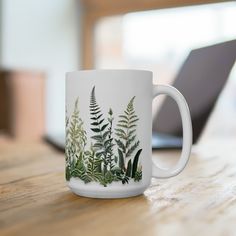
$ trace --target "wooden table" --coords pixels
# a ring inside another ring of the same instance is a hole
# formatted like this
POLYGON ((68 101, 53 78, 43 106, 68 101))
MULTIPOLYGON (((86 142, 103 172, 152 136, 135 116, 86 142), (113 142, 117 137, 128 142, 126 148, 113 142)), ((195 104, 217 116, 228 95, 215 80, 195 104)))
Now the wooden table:
MULTIPOLYGON (((150 188, 141 196, 132 198, 116 200, 101 200, 79 197, 71 193, 64 182, 64 155, 57 152, 45 144, 27 144, 10 142, 0 143, 0 235, 82 235, 111 236, 122 235, 182 235, 210 236, 223 235, 236 235, 236 142, 229 142, 223 141, 205 145, 201 145, 201 149, 195 150, 186 169, 177 177, 166 180, 153 179, 150 188)), ((154 153, 154 157, 159 159, 167 165, 176 161, 180 152, 174 151, 154 153)))

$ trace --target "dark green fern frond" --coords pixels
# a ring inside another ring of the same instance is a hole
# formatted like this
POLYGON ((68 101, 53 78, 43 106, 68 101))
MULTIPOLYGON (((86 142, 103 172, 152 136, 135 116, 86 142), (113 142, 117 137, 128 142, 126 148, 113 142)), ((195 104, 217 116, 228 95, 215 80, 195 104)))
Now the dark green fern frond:
POLYGON ((126 173, 126 176, 131 177, 132 171, 132 161, 131 158, 128 162, 126 173))
POLYGON ((108 153, 107 159, 110 171, 111 170, 115 167, 114 159, 113 148, 113 146, 116 144, 113 144, 113 139, 112 134, 113 134, 112 130, 113 126, 113 120, 114 120, 113 116, 113 112, 111 108, 110 107, 108 114, 109 115, 108 118, 109 125, 108 128, 108 138, 104 143, 106 149, 108 153))
POLYGON ((123 171, 125 168, 125 162, 122 150, 118 148, 119 161, 118 164, 119 162, 119 166, 123 171))
MULTIPOLYGON (((127 150, 126 155, 126 157, 130 157, 131 155, 136 149, 139 145, 140 142, 138 141, 136 142, 128 149, 125 150, 127 150)), ((134 142, 129 142, 132 143, 134 142)), ((127 146, 129 146, 128 144, 127 146)))
POLYGON ((132 178, 136 178, 135 177, 137 170, 139 159, 139 157, 142 151, 142 149, 139 149, 136 154, 134 158, 132 169, 132 178))
POLYGON ((91 93, 90 102, 90 113, 91 117, 90 117, 93 122, 91 124, 91 130, 96 134, 91 137, 91 138, 95 140, 94 146, 95 150, 100 151, 98 152, 103 154, 99 156, 103 156, 104 162, 106 158, 105 147, 105 141, 107 140, 107 136, 109 133, 110 132, 106 133, 106 129, 109 124, 110 123, 105 123, 105 119, 103 117, 102 111, 97 103, 95 95, 95 86, 94 86, 91 93))
POLYGON ((112 179, 107 177, 107 172, 112 169, 115 165, 114 163, 113 152, 113 145, 114 147, 112 135, 113 115, 113 111, 110 109, 108 113, 109 117, 108 118, 108 124, 103 117, 103 114, 96 100, 95 91, 95 86, 94 86, 91 93, 90 102, 90 113, 92 122, 91 125, 91 130, 95 133, 91 138, 95 140, 95 142, 93 146, 96 152, 96 157, 100 159, 102 163, 103 177, 102 183, 105 187, 106 185, 106 179, 112 179))

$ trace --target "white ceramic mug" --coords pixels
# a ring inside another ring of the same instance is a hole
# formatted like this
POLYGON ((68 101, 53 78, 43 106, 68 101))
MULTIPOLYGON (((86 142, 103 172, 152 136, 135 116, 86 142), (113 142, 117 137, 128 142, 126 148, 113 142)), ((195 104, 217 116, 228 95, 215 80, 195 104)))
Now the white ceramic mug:
POLYGON ((150 186, 151 177, 166 178, 174 176, 178 174, 183 170, 187 163, 190 155, 192 140, 192 130, 189 110, 186 101, 180 92, 171 86, 157 85, 152 85, 152 72, 140 70, 86 70, 66 73, 66 146, 65 150, 66 156, 66 178, 69 187, 74 193, 82 196, 100 198, 118 198, 135 196, 143 193, 150 186), (161 94, 166 94, 172 97, 176 101, 179 108, 182 119, 183 127, 183 147, 181 156, 176 166, 167 170, 159 167, 152 162, 152 149, 151 145, 152 129, 152 99, 161 94))

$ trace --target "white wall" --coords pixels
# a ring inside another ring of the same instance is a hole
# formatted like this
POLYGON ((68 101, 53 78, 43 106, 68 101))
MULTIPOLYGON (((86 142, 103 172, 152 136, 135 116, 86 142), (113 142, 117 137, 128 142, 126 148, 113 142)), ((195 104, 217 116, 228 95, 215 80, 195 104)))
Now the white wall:
POLYGON ((78 69, 80 63, 79 56, 80 13, 80 8, 78 0, 19 0, 2 0, 2 10, 3 14, 2 31, 2 58, 1 65, 8 68, 12 68, 35 69, 44 71, 48 74, 46 97, 47 95, 46 112, 47 132, 52 133, 64 131, 64 80, 65 72, 78 69))

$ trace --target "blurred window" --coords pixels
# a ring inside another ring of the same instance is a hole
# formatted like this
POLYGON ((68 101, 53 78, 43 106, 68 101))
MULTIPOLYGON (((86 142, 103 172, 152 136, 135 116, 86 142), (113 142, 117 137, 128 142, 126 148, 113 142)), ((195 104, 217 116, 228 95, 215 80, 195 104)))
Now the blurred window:
POLYGON ((98 21, 95 28, 95 68, 132 68, 153 70, 154 74, 154 81, 161 83, 171 83, 181 64, 188 54, 191 49, 201 47, 236 38, 236 28, 234 22, 236 22, 236 2, 230 2, 226 3, 222 3, 167 9, 130 13, 120 16, 105 17, 98 21))

